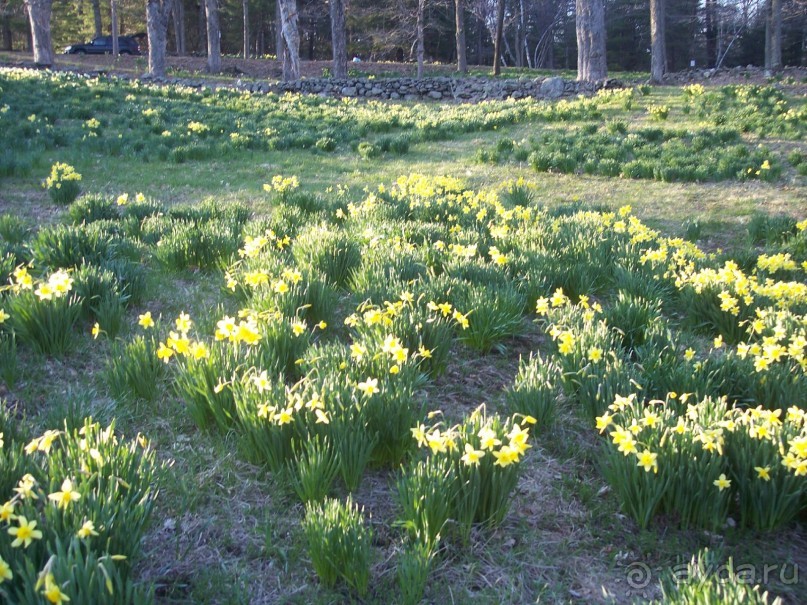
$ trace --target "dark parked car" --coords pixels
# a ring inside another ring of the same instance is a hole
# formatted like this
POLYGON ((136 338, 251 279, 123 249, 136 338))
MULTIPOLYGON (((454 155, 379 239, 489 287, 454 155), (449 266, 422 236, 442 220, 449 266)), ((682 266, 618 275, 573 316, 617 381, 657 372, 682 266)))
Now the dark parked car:
MULTIPOLYGON (((65 48, 64 54, 111 54, 113 49, 112 40, 112 36, 100 36, 87 43, 71 45, 65 48)), ((140 55, 140 49, 137 40, 131 36, 119 36, 118 41, 120 54, 125 55, 140 55)))

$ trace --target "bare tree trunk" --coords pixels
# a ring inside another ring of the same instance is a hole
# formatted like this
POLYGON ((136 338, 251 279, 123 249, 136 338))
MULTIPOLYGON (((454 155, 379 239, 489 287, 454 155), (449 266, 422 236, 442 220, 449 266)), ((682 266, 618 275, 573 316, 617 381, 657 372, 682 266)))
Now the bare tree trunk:
POLYGON ((592 82, 602 80, 607 77, 604 13, 603 0, 576 0, 576 31, 578 51, 578 81, 592 82))
POLYGON ((280 12, 282 29, 282 33, 284 44, 284 53, 283 76, 284 80, 300 80, 300 62, 299 55, 300 39, 298 27, 298 14, 296 0, 277 0, 280 7, 280 12))
POLYGON ((716 0, 705 0, 704 6, 705 14, 707 66, 714 67, 717 59, 717 13, 716 0))
POLYGON ((481 18, 477 18, 476 37, 476 65, 482 65, 483 43, 483 38, 485 29, 484 24, 481 18))
MULTIPOLYGON (((313 62, 314 58, 316 37, 315 32, 316 28, 316 24, 314 16, 310 14, 308 26, 310 27, 307 38, 308 42, 308 60, 313 62)), ((303 31, 305 31, 305 26, 303 26, 303 31)))
POLYGON ((25 29, 26 45, 26 50, 31 53, 33 53, 34 46, 33 41, 33 37, 32 30, 33 28, 30 17, 27 10, 24 10, 24 14, 25 14, 28 25, 25 29))
POLYGON ((347 41, 345 11, 344 0, 330 0, 329 4, 330 8, 331 30, 332 38, 333 74, 334 78, 347 78, 347 41))
POLYGON ((206 31, 205 0, 198 0, 197 6, 197 39, 195 49, 196 52, 200 53, 204 50, 203 46, 205 45, 206 31))
POLYGON ((149 75, 156 77, 164 77, 166 69, 166 48, 167 28, 172 6, 171 0, 147 0, 147 27, 149 58, 149 75))
POLYGON ((2 49, 6 51, 13 51, 13 39, 10 20, 10 8, 7 2, 0 6, 0 20, 2 23, 2 38, 3 40, 2 49))
POLYGON ((92 5, 94 24, 94 37, 99 37, 103 35, 103 30, 101 8, 100 0, 92 0, 92 5))
POLYGON ((291 59, 289 50, 284 39, 282 46, 282 79, 285 81, 294 80, 292 73, 291 59))
POLYGON ((2 17, 3 50, 8 51, 13 51, 12 39, 12 35, 9 20, 4 14, 2 17))
POLYGON ((805 21, 804 26, 802 32, 802 41, 800 50, 800 54, 799 65, 804 66, 807 62, 807 21, 805 21))
POLYGON ((52 9, 52 0, 24 0, 30 19, 34 60, 36 66, 47 67, 53 66, 54 58, 50 28, 50 21, 52 9))
POLYGON ((771 75, 771 52, 772 42, 771 5, 771 0, 764 0, 765 30, 764 66, 764 68, 766 75, 771 75))
POLYGON ((111 27, 112 49, 113 57, 118 57, 119 53, 119 42, 118 37, 119 33, 118 24, 117 0, 111 0, 111 27))
POLYGON ((770 70, 775 73, 781 71, 782 67, 782 0, 771 0, 771 36, 770 51, 771 55, 770 62, 770 70))
POLYGON ((218 2, 217 0, 205 0, 205 11, 207 26, 207 69, 209 73, 217 73, 221 71, 221 50, 218 2))
POLYGON ((457 56, 457 71, 462 74, 467 74, 468 68, 467 63, 466 46, 465 23, 465 0, 455 0, 455 33, 457 56))
POLYGON ((523 67, 525 63, 526 49, 527 49, 526 40, 527 33, 526 26, 525 4, 524 0, 519 0, 518 24, 516 30, 516 46, 515 61, 517 67, 523 67))
POLYGON ((243 10, 243 56, 245 60, 249 59, 249 45, 250 41, 249 22, 249 0, 243 0, 242 4, 243 10))
POLYGON ((280 4, 279 0, 276 0, 275 5, 275 50, 276 60, 281 61, 283 60, 284 50, 285 45, 282 32, 282 22, 280 4))
POLYGON ((506 66, 507 64, 506 58, 508 55, 515 60, 516 55, 510 47, 509 41, 506 35, 503 35, 502 39, 503 47, 502 58, 500 62, 501 63, 506 66))
POLYGON ((493 75, 496 76, 500 74, 501 70, 500 62, 501 63, 502 42, 504 19, 504 0, 498 0, 497 4, 496 27, 494 46, 493 69, 493 75))
POLYGON ((653 83, 660 84, 666 71, 665 14, 665 0, 650 0, 651 42, 651 80, 653 83))
POLYGON ((418 0, 416 32, 417 42, 417 78, 422 78, 424 70, 424 57, 425 53, 424 40, 424 22, 425 4, 426 0, 418 0))
POLYGON ((178 16, 181 46, 179 52, 182 55, 186 55, 188 51, 187 46, 187 34, 185 14, 184 4, 184 0, 174 0, 174 1, 178 8, 177 12, 178 16))
POLYGON ((184 17, 184 6, 182 0, 175 0, 173 7, 172 13, 175 41, 175 47, 177 54, 181 56, 185 54, 186 50, 185 28, 184 17))

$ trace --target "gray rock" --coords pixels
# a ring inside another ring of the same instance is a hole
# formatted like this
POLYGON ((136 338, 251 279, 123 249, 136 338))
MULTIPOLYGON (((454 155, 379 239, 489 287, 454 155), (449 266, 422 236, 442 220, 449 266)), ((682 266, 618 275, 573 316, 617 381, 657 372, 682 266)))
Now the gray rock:
POLYGON ((563 79, 559 77, 551 77, 546 79, 541 83, 540 92, 543 96, 552 99, 561 97, 563 95, 565 88, 565 83, 563 79))
POLYGON ((347 86, 342 88, 340 92, 342 96, 347 97, 353 97, 357 96, 357 88, 354 86, 347 86))
POLYGON ((429 97, 435 100, 439 100, 443 98, 443 94, 439 91, 437 90, 433 90, 428 93, 429 97))
POLYGON ((606 89, 620 89, 626 87, 624 82, 618 79, 609 78, 609 79, 604 80, 602 87, 606 89))

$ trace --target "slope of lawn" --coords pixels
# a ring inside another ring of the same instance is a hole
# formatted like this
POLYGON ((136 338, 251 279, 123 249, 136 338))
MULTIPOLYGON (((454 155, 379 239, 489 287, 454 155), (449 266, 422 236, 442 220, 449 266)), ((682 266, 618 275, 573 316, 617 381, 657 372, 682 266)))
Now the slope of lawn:
POLYGON ((43 598, 105 603, 445 602, 495 603, 668 601, 761 602, 764 589, 794 604, 807 598, 796 569, 807 562, 805 531, 807 284, 806 105, 785 86, 638 88, 549 104, 525 100, 465 105, 386 103, 203 91, 7 69, 0 71, 0 127, 10 144, 0 150, 0 499, 0 594, 10 602, 39 603, 43 598))

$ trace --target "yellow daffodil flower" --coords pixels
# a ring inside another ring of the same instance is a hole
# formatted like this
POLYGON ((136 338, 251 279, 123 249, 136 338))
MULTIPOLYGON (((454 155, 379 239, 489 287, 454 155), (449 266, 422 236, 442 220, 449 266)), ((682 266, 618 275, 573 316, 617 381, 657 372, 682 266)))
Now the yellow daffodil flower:
POLYGON ((485 451, 481 450, 475 450, 471 444, 466 443, 464 447, 465 454, 460 458, 463 463, 469 466, 475 466, 479 465, 481 458, 485 456, 485 451))
POLYGON ((13 574, 9 565, 1 556, 0 558, 0 584, 6 581, 9 581, 13 579, 13 574))
POLYGON ((721 473, 717 480, 716 479, 713 483, 719 490, 721 492, 725 489, 729 488, 731 485, 731 480, 727 479, 724 473, 721 473))
POLYGON ((81 498, 81 494, 74 490, 71 478, 66 478, 61 485, 61 490, 48 495, 48 499, 54 501, 59 508, 66 509, 72 502, 77 501, 81 498))
POLYGON ((15 538, 11 544, 12 548, 16 548, 22 546, 26 548, 31 544, 33 540, 39 540, 43 536, 42 532, 36 529, 37 522, 33 520, 29 522, 25 516, 18 516, 16 520, 19 526, 15 527, 10 527, 7 532, 15 538))
POLYGON ((85 539, 90 537, 99 535, 95 528, 94 523, 90 520, 88 520, 83 523, 82 527, 78 530, 76 534, 79 539, 85 539))

